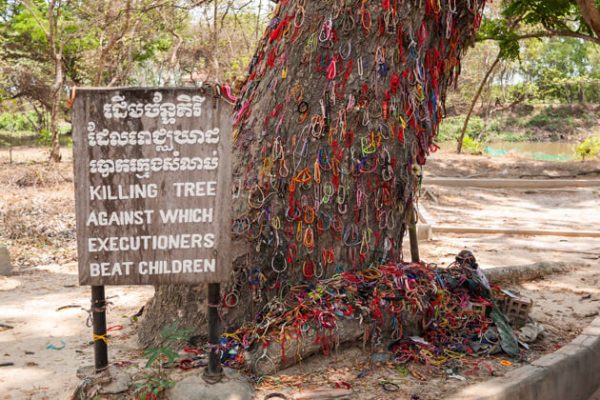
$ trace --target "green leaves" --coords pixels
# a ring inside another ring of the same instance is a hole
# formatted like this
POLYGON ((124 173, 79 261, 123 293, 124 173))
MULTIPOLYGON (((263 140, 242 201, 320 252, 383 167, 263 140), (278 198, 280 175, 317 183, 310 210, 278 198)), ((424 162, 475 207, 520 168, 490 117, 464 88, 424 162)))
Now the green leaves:
POLYGON ((517 32, 509 25, 509 21, 503 18, 501 19, 496 19, 484 18, 481 29, 478 36, 478 41, 491 40, 495 40, 499 46, 500 58, 504 60, 514 60, 518 58, 520 53, 520 46, 517 32))
POLYGON ((588 159, 592 159, 596 158, 600 156, 600 135, 594 135, 589 137, 579 144, 576 150, 578 157, 583 160, 588 159))
POLYGON ((168 324, 161 329, 160 333, 165 342, 175 342, 180 340, 184 340, 188 339, 191 333, 190 329, 185 329, 181 328, 176 324, 168 324))
POLYGON ((526 39, 562 36, 578 36, 585 39, 586 35, 591 41, 596 39, 590 28, 586 23, 575 0, 509 0, 502 3, 500 12, 496 17, 484 19, 478 40, 496 40, 500 47, 501 58, 505 60, 514 60, 519 58, 520 49, 519 41, 526 39))
POLYGON ((173 363, 177 359, 178 355, 176 352, 166 347, 157 347, 149 348, 144 351, 144 357, 147 358, 146 368, 151 368, 158 361, 164 361, 167 363, 173 363))
POLYGON ((537 28, 539 26, 547 30, 577 30, 581 25, 581 17, 577 6, 574 0, 513 0, 508 2, 501 14, 508 19, 518 19, 525 25, 537 28))
POLYGON ((153 368, 150 373, 146 374, 140 382, 136 383, 135 387, 135 391, 138 395, 138 399, 144 400, 149 399, 156 399, 161 392, 174 386, 175 382, 169 379, 162 368, 163 363, 172 364, 178 359, 179 355, 176 351, 172 350, 169 346, 181 340, 186 340, 189 336, 191 331, 186 329, 179 328, 178 324, 170 324, 163 327, 160 332, 162 339, 161 346, 148 348, 144 351, 143 355, 147 360, 145 368, 153 368))
POLYGON ((161 329, 160 333, 163 340, 161 346, 148 348, 144 352, 144 357, 147 358, 146 368, 152 368, 156 362, 164 361, 168 363, 173 363, 178 357, 178 353, 170 349, 169 346, 174 344, 179 341, 188 339, 190 335, 191 331, 187 329, 182 329, 176 324, 168 324, 161 329))
POLYGON ((135 388, 134 390, 140 400, 156 399, 159 394, 165 390, 171 388, 175 385, 175 382, 167 378, 161 376, 150 374, 146 374, 142 381, 135 384, 135 388))

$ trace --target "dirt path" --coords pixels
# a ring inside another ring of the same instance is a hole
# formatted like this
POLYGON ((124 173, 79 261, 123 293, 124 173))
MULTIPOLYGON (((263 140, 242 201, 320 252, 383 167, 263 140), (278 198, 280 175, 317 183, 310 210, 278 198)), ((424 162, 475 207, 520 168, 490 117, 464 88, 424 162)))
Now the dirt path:
POLYGON ((560 178, 600 178, 600 160, 554 162, 550 161, 536 161, 515 156, 499 157, 493 157, 486 155, 476 156, 463 154, 459 155, 453 152, 439 151, 430 157, 424 170, 426 175, 441 177, 461 177, 482 178, 486 177, 507 178, 530 178, 534 179, 541 178, 545 179, 560 178))
MULTIPOLYGON (((72 263, 64 265, 49 265, 25 269, 11 277, 0 277, 0 323, 11 326, 11 330, 0 328, 0 363, 14 363, 14 365, 0 368, 0 399, 67 399, 79 382, 76 372, 79 367, 93 364, 93 349, 91 345, 91 328, 86 326, 87 313, 82 308, 89 309, 89 287, 78 287, 76 266, 72 263)), ((122 328, 111 332, 110 361, 129 360, 138 353, 132 323, 129 318, 136 313, 153 292, 152 287, 109 287, 106 291, 112 305, 108 311, 109 327, 122 328)))
MULTIPOLYGON (((428 224, 437 225, 473 226, 484 228, 503 228, 557 230, 598 230, 600 223, 600 192, 597 188, 561 189, 546 190, 458 188, 435 186, 425 186, 420 204, 429 214, 428 224)), ((600 262, 600 238, 572 238, 545 236, 521 236, 498 234, 483 235, 467 234, 435 234, 432 241, 422 243, 421 247, 425 258, 442 264, 451 262, 457 250, 468 248, 475 252, 482 266, 504 266, 530 264, 545 261, 560 261, 574 263, 585 263, 600 262)), ((555 177, 597 178, 600 171, 600 162, 541 162, 509 157, 495 158, 484 156, 460 156, 450 153, 443 153, 433 157, 426 170, 426 175, 461 177, 468 176, 506 178, 532 177, 536 179, 548 179, 555 177)))
MULTIPOLYGON (((93 349, 91 345, 91 328, 86 326, 87 313, 82 309, 90 309, 90 287, 79 287, 77 277, 73 202, 72 168, 66 161, 55 167, 31 162, 43 158, 45 154, 36 148, 14 154, 15 158, 24 162, 12 164, 0 164, 0 245, 7 245, 14 265, 14 274, 9 277, 0 276, 0 323, 12 328, 0 328, 0 363, 14 363, 0 368, 0 399, 67 399, 79 381, 75 374, 78 368, 93 364, 93 349)), ((110 361, 128 360, 139 354, 134 334, 133 323, 129 320, 153 294, 153 287, 109 287, 106 292, 112 304, 108 312, 108 324, 119 329, 111 332, 110 361)), ((0 159, 6 154, 0 151, 0 159)), ((63 156, 68 159, 67 151, 63 156)))
POLYGON ((448 225, 468 225, 492 228, 509 228, 559 230, 597 230, 600 225, 600 212, 593 212, 600 209, 600 191, 596 188, 589 188, 545 190, 491 189, 464 188, 456 189, 444 187, 427 187, 435 201, 428 196, 421 202, 432 215, 437 223, 448 225))

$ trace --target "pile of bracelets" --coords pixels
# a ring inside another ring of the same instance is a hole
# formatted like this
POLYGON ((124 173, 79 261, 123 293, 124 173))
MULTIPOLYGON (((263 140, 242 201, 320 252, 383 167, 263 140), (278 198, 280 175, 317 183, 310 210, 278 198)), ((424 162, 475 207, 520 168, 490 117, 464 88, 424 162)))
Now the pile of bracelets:
POLYGON ((293 287, 284 298, 272 298, 257 315, 255 321, 223 336, 220 345, 223 363, 231 367, 245 368, 245 353, 253 349, 266 347, 273 343, 280 343, 283 355, 285 342, 306 340, 308 330, 318 332, 317 339, 322 345, 323 353, 327 354, 331 349, 339 324, 346 320, 356 320, 366 327, 370 341, 385 346, 385 350, 393 355, 392 361, 397 364, 415 362, 438 367, 470 356, 485 354, 499 341, 493 322, 488 315, 494 306, 491 294, 479 291, 470 274, 458 267, 439 269, 433 266, 417 263, 396 263, 354 272, 344 272, 310 286, 293 287), (404 332, 404 325, 416 323, 421 334, 417 337, 411 337, 404 332))

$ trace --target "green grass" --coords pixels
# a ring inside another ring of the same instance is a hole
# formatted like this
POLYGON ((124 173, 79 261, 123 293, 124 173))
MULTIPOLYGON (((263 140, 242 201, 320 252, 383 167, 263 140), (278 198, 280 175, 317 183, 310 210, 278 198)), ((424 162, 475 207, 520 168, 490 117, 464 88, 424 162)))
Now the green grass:
POLYGON ((532 141, 532 137, 531 132, 527 131, 516 131, 518 132, 512 131, 507 130, 505 131, 501 131, 490 137, 490 140, 496 141, 511 142, 513 143, 518 142, 532 141))
MULTIPOLYGON (((0 130, 0 147, 21 146, 46 146, 50 144, 50 136, 47 134, 41 134, 31 131, 12 131, 0 130)), ((72 138, 65 130, 61 129, 59 141, 60 140, 61 145, 69 146, 72 145, 72 138)))
POLYGON ((12 131, 0 130, 0 146, 3 147, 11 146, 26 145, 31 143, 37 141, 38 135, 36 132, 28 131, 12 131))
MULTIPOLYGON (((464 116, 454 116, 450 117, 447 117, 440 125, 438 136, 438 142, 456 141, 461 133, 464 123, 464 116)), ((484 130, 484 122, 482 118, 474 115, 470 120, 466 135, 472 138, 476 138, 484 130)))
MULTIPOLYGON (((496 113, 486 119, 476 116, 472 116, 467 133, 468 137, 485 142, 495 141, 514 142, 534 141, 543 140, 558 141, 563 139, 565 134, 574 134, 579 129, 590 129, 598 124, 599 115, 585 107, 570 106, 566 105, 560 107, 548 105, 521 105, 510 112, 496 113)), ((438 142, 456 141, 461 131, 464 121, 464 115, 447 117, 440 126, 438 142)))
POLYGON ((570 115, 564 115, 561 112, 553 113, 548 108, 528 119, 525 119, 520 125, 526 128, 537 128, 552 132, 564 131, 567 127, 570 131, 574 124, 574 118, 570 115))

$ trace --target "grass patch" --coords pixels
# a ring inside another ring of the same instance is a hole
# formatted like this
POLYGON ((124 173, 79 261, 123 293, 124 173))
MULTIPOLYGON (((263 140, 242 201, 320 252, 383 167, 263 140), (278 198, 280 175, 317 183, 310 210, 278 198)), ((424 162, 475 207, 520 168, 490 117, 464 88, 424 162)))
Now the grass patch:
MULTIPOLYGON (((29 146, 33 147, 40 146, 49 146, 51 143, 51 135, 46 131, 40 133, 32 131, 10 131, 0 130, 0 147, 4 147, 29 146)), ((72 138, 70 134, 70 129, 61 129, 59 140, 61 145, 66 146, 72 146, 72 138)))
POLYGON ((0 130, 0 147, 16 146, 36 144, 35 143, 38 139, 38 133, 31 131, 12 131, 0 130))
POLYGON ((600 135, 594 135, 589 137, 579 144, 576 150, 578 157, 583 160, 588 159, 592 159, 597 158, 600 154, 600 135))
POLYGON ((574 123, 574 118, 570 115, 562 115, 562 113, 553 113, 550 108, 543 109, 543 111, 529 119, 524 119, 522 126, 526 128, 537 128, 552 132, 564 131, 566 128, 571 130, 574 123))
MULTIPOLYGON (((479 116, 472 116, 467 132, 467 136, 473 139, 484 142, 496 141, 511 142, 540 141, 548 142, 567 140, 572 140, 572 136, 588 131, 598 124, 600 106, 579 105, 565 105, 561 106, 551 105, 520 105, 510 111, 496 112, 485 119, 479 116), (522 112, 525 108, 529 112, 522 112)), ((440 126, 438 141, 456 141, 461 132, 464 121, 464 115, 447 117, 440 126)))
POLYGON ((506 130, 495 133, 493 136, 489 137, 491 141, 499 141, 515 143, 529 141, 533 140, 531 134, 529 131, 516 131, 506 130))
MULTIPOLYGON (((448 117, 440 124, 439 131, 437 138, 439 142, 453 141, 457 141, 463 128, 465 117, 463 116, 451 116, 453 117, 448 117)), ((476 138, 484 131, 484 122, 482 118, 478 116, 472 116, 466 134, 467 137, 476 138)))

